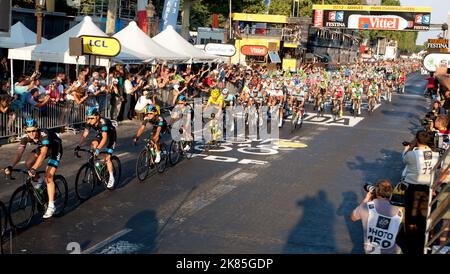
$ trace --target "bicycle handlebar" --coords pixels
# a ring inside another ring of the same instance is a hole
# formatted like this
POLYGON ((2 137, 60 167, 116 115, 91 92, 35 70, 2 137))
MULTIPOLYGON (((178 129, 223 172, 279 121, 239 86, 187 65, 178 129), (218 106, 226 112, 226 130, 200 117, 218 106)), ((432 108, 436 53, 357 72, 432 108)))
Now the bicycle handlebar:
MULTIPOLYGON (((82 158, 81 157, 78 152, 86 152, 91 155, 94 155, 94 150, 90 149, 84 149, 80 148, 80 149, 74 151, 74 155, 78 158, 82 158)), ((102 149, 100 149, 100 153, 98 154, 107 154, 108 152, 106 150, 102 149)))
MULTIPOLYGON (((11 174, 4 174, 6 175, 6 179, 9 180, 14 180, 17 178, 13 177, 12 176, 13 172, 19 172, 24 174, 28 176, 30 175, 28 173, 29 169, 12 169, 10 173, 11 174)), ((36 171, 36 175, 40 174, 44 174, 46 172, 43 170, 39 171, 36 171)))

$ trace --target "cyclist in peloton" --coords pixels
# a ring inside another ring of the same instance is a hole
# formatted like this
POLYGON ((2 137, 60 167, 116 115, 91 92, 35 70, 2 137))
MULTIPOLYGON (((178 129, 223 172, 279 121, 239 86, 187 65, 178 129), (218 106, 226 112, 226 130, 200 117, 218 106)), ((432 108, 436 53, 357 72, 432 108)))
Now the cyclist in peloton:
POLYGON ((16 154, 10 166, 5 169, 5 174, 9 175, 16 164, 21 160, 27 144, 32 144, 37 145, 37 148, 32 151, 25 164, 28 169, 29 176, 33 177, 33 181, 39 181, 35 188, 41 188, 44 182, 44 178, 40 177, 36 173, 46 158, 49 158, 45 172, 45 182, 46 182, 49 201, 48 206, 43 218, 50 218, 55 212, 56 208, 54 204, 55 189, 54 176, 63 152, 62 141, 55 132, 48 129, 42 128, 39 129, 36 121, 32 118, 28 118, 25 122, 26 135, 21 138, 16 154))
MULTIPOLYGON (((187 99, 184 95, 180 95, 177 99, 177 105, 173 109, 171 113, 171 117, 169 123, 172 127, 175 123, 178 123, 177 129, 179 129, 179 133, 182 134, 183 138, 187 141, 191 141, 191 124, 193 117, 193 110, 191 106, 187 103, 187 99)), ((186 142, 186 146, 183 149, 187 151, 191 148, 189 146, 186 142)))
POLYGON ((153 125, 152 126, 151 140, 155 143, 156 149, 156 154, 155 163, 159 163, 161 159, 161 155, 160 146, 159 142, 164 133, 166 133, 168 127, 165 119, 159 115, 159 111, 155 105, 148 105, 144 111, 146 115, 144 119, 136 134, 133 138, 133 142, 136 144, 138 140, 143 133, 147 124, 153 125))
POLYGON ((98 109, 94 106, 88 108, 86 115, 87 115, 87 120, 86 127, 81 137, 80 143, 75 149, 75 151, 79 150, 85 143, 91 128, 98 133, 94 138, 91 143, 91 147, 94 152, 94 156, 97 157, 100 153, 102 149, 106 149, 107 154, 104 155, 104 159, 106 163, 109 174, 109 180, 106 188, 112 189, 114 187, 115 181, 111 159, 112 154, 115 147, 117 137, 116 133, 116 129, 111 120, 100 116, 98 109))

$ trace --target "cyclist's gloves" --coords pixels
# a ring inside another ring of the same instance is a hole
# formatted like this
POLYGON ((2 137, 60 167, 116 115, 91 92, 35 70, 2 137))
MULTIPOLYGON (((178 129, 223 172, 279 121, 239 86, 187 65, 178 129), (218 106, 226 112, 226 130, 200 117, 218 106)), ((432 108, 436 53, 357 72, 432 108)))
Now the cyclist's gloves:
POLYGON ((6 171, 4 172, 10 174, 12 171, 13 167, 10 165, 11 166, 7 166, 4 170, 6 171))
POLYGON ((96 157, 100 154, 100 150, 98 149, 96 149, 94 153, 94 157, 95 155, 96 157))
POLYGON ((31 177, 35 177, 36 173, 36 169, 32 168, 30 169, 28 170, 30 171, 28 171, 31 177))

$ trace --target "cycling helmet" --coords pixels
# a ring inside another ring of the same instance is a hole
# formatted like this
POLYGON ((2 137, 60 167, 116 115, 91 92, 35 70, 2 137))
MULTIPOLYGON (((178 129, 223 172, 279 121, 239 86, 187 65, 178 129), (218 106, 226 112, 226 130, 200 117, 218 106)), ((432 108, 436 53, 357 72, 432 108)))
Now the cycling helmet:
POLYGON ((98 111, 97 107, 93 106, 91 108, 90 106, 87 110, 86 114, 88 117, 97 116, 99 115, 99 111, 98 111))
POLYGON ((30 117, 31 118, 27 118, 25 121, 25 127, 28 128, 36 128, 38 127, 37 122, 35 119, 30 117))
POLYGON ((228 94, 229 90, 225 88, 225 89, 222 90, 223 95, 224 94, 228 94))
POLYGON ((182 95, 181 94, 178 98, 178 102, 186 102, 187 100, 186 96, 182 95))
POLYGON ((220 94, 219 90, 217 89, 213 89, 211 93, 211 96, 215 98, 217 98, 220 94))
POLYGON ((153 105, 148 105, 145 109, 145 113, 148 114, 152 113, 157 114, 158 112, 157 107, 153 105))

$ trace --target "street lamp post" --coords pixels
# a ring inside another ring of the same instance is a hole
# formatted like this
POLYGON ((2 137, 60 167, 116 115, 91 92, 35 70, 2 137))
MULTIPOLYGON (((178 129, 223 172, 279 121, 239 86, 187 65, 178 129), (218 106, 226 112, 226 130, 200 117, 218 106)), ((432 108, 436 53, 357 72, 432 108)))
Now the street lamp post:
MULTIPOLYGON (((41 44, 42 38, 42 28, 43 14, 43 10, 45 6, 45 0, 35 0, 35 4, 36 12, 35 14, 37 18, 37 44, 41 44)), ((38 71, 39 71, 40 60, 36 60, 35 66, 35 70, 38 71)))
POLYGON ((149 3, 146 8, 147 14, 147 20, 148 26, 147 31, 149 36, 152 37, 153 33, 153 26, 152 24, 153 18, 155 14, 155 8, 151 1, 149 1, 149 3))

